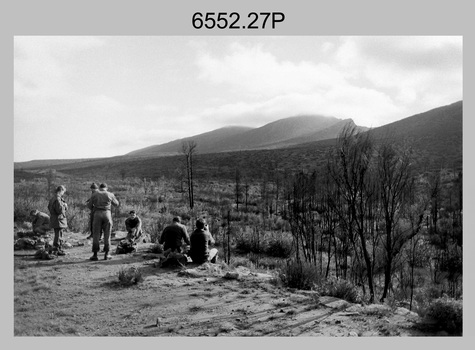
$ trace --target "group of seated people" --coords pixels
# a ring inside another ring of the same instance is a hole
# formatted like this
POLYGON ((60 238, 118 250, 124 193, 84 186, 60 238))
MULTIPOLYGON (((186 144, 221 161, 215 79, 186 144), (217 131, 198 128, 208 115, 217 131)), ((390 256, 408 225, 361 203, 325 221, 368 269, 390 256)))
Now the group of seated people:
MULTIPOLYGON (((188 255, 194 263, 201 264, 205 262, 216 263, 218 250, 214 248, 209 249, 211 245, 216 243, 210 232, 207 224, 205 220, 201 218, 196 221, 196 228, 189 236, 186 226, 181 223, 181 218, 177 216, 173 218, 173 222, 164 229, 159 240, 159 244, 163 244, 163 249, 166 256, 172 252, 188 255)), ((133 209, 129 212, 129 216, 125 221, 127 233, 125 240, 133 244, 137 244, 144 237, 142 229, 142 221, 133 209)), ((32 210, 29 214, 33 217, 32 224, 34 233, 45 235, 50 229, 50 217, 46 214, 37 210, 32 210)))
POLYGON ((215 248, 209 248, 210 244, 216 243, 214 239, 209 231, 208 226, 205 220, 201 218, 196 221, 196 228, 189 237, 188 235, 186 226, 181 223, 181 218, 177 216, 173 218, 173 223, 164 229, 160 238, 159 243, 162 244, 165 254, 169 252, 186 253, 194 263, 200 264, 206 262, 216 263, 218 250, 215 248), (190 249, 186 251, 182 248, 184 244, 189 245, 190 249))

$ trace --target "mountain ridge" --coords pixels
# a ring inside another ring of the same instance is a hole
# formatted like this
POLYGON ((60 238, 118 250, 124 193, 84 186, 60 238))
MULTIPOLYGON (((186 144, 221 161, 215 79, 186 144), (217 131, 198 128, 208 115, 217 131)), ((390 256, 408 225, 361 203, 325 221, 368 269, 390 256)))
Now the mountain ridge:
MULTIPOLYGON (((462 169, 463 161, 462 143, 463 129, 463 101, 459 101, 452 104, 435 108, 368 131, 372 133, 376 140, 390 142, 403 143, 409 141, 414 149, 417 156, 418 164, 426 169, 434 169, 446 166, 453 168, 462 169)), ((258 176, 263 172, 268 171, 268 164, 270 160, 278 162, 280 168, 293 171, 300 170, 310 171, 323 166, 326 152, 336 144, 336 138, 293 144, 292 139, 274 145, 270 144, 264 149, 233 151, 226 151, 214 153, 197 153, 195 157, 196 175, 216 177, 223 176, 234 176, 235 168, 239 167, 251 174, 258 176)), ((120 156, 68 162, 64 160, 46 161, 35 161, 14 163, 15 173, 15 178, 21 178, 17 170, 42 170, 51 168, 76 176, 111 176, 115 174, 121 176, 155 177, 160 176, 176 176, 177 169, 182 168, 182 155, 159 156, 152 154, 141 156, 120 156)), ((303 136, 299 141, 305 141, 303 136)))
POLYGON ((313 141, 326 137, 331 138, 335 136, 335 131, 331 134, 317 133, 343 121, 334 117, 315 115, 298 115, 277 120, 256 128, 234 126, 221 128, 204 133, 176 140, 162 144, 154 145, 127 153, 126 156, 156 155, 175 155, 180 153, 182 143, 188 141, 194 140, 197 145, 196 151, 200 153, 212 153, 256 149, 262 149, 267 147, 274 148, 280 143, 284 144, 287 140, 296 139, 305 135, 315 134, 317 137, 313 141))

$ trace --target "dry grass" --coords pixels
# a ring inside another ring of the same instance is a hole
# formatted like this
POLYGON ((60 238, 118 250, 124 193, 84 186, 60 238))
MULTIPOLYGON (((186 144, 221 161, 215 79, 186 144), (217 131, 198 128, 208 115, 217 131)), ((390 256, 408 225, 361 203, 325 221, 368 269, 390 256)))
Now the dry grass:
POLYGON ((139 282, 143 281, 142 270, 134 266, 131 267, 121 267, 118 273, 118 277, 120 284, 124 286, 128 286, 139 283, 139 282))

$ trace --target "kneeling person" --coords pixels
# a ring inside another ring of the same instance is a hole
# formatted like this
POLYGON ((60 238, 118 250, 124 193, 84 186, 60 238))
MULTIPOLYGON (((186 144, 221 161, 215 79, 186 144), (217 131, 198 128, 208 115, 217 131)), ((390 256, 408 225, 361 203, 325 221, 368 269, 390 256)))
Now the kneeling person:
POLYGON ((133 210, 129 212, 130 216, 126 219, 125 224, 127 232, 127 238, 135 243, 139 241, 142 236, 142 223, 141 218, 137 216, 135 211, 133 210))
POLYGON ((196 228, 193 232, 190 237, 190 248, 189 255, 194 263, 201 264, 207 262, 215 263, 216 262, 218 250, 215 248, 209 249, 209 244, 213 244, 216 242, 207 228, 206 221, 203 219, 198 219, 196 222, 196 228))
POLYGON ((30 216, 34 217, 33 218, 32 222, 33 232, 39 234, 43 235, 47 233, 50 229, 50 216, 45 213, 39 211, 35 209, 30 212, 30 216))

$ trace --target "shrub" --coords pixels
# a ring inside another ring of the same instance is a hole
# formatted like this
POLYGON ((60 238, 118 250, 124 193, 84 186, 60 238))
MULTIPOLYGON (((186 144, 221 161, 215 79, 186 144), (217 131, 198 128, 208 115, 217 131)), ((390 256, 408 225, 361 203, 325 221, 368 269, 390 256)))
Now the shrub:
POLYGON ((272 257, 287 258, 290 256, 292 247, 290 242, 283 240, 274 239, 269 242, 267 247, 265 250, 266 254, 272 257))
POLYGON ((150 252, 152 253, 159 254, 163 253, 163 249, 162 245, 161 245, 157 242, 150 248, 150 252))
POLYGON ((300 262, 293 260, 288 262, 285 268, 281 269, 279 273, 279 277, 285 287, 294 288, 308 290, 315 288, 319 283, 321 281, 321 277, 316 267, 308 262, 300 262))
POLYGON ((426 313, 426 317, 435 321, 437 326, 441 329, 453 334, 454 333, 461 334, 463 329, 463 308, 462 301, 451 298, 444 296, 433 301, 429 306, 426 313))
POLYGON ((259 253, 262 248, 261 247, 257 245, 257 240, 251 239, 253 238, 247 237, 242 236, 237 238, 236 238, 235 242, 236 244, 235 248, 237 252, 244 254, 249 253, 259 253))
POLYGON ((71 231, 76 232, 89 232, 89 221, 90 209, 82 209, 75 205, 70 205, 66 214, 67 218, 68 227, 71 231))
POLYGON ((250 260, 250 259, 246 257, 232 256, 229 265, 230 268, 235 268, 241 266, 254 270, 256 268, 255 263, 250 260))
POLYGON ((118 277, 120 284, 127 286, 141 282, 143 280, 142 273, 140 269, 132 266, 133 267, 123 267, 119 270, 118 277))
POLYGON ((361 297, 356 286, 354 286, 351 282, 341 279, 331 278, 325 282, 321 287, 321 294, 331 296, 345 300, 352 303, 357 303, 361 301, 361 297))

